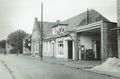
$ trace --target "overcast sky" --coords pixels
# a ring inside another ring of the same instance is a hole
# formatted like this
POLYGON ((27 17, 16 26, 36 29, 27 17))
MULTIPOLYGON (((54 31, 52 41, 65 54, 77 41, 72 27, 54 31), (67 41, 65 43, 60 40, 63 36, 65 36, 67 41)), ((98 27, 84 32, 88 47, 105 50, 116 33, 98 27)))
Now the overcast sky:
MULTIPOLYGON (((6 39, 8 34, 18 29, 21 29, 29 33, 32 33, 33 26, 34 22, 34 18, 37 17, 40 19, 40 9, 41 0, 0 0, 0 40, 2 39, 6 39)), ((116 22, 117 17, 116 4, 116 0, 42 0, 44 4, 44 20, 47 21, 55 21, 59 19, 60 20, 64 20, 76 15, 87 10, 87 8, 92 9, 94 9, 100 13, 104 16, 111 21, 116 22)))

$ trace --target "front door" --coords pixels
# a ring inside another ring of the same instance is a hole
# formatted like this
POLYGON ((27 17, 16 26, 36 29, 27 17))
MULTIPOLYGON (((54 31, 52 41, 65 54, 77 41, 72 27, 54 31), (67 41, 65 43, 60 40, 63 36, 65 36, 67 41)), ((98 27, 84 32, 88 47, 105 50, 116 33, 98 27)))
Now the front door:
POLYGON ((68 59, 73 59, 73 46, 72 41, 68 41, 68 59))
POLYGON ((101 53, 100 49, 101 49, 100 45, 100 41, 96 41, 96 45, 97 53, 97 59, 100 60, 101 58, 101 53))

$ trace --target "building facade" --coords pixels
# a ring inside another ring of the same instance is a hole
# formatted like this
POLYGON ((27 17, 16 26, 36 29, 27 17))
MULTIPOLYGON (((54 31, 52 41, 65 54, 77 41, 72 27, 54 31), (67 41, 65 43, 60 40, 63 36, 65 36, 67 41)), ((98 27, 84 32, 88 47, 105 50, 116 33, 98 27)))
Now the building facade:
MULTIPOLYGON (((37 18, 35 18, 34 27, 33 28, 31 40, 31 55, 37 57, 39 56, 39 51, 42 50, 38 48, 40 48, 39 45, 40 47, 39 42, 41 39, 41 37, 40 34, 41 36, 40 31, 41 26, 40 28, 41 23, 40 20, 39 22, 37 18)), ((43 25, 44 27, 43 28, 44 32, 43 30, 44 34, 44 38, 48 37, 49 36, 53 34, 51 34, 52 32, 48 30, 51 30, 51 26, 55 23, 53 22, 44 22, 43 25)))
MULTIPOLYGON (((104 17, 96 11, 92 9, 78 15, 63 21, 56 20, 58 21, 54 22, 43 22, 43 32, 44 36, 43 51, 43 55, 45 56, 49 56, 59 58, 79 60, 95 60, 93 59, 100 60, 105 60, 106 58, 114 56, 117 57, 117 32, 113 31, 110 30, 118 25, 117 24, 112 22, 111 22, 104 17)), ((40 33, 40 22, 35 19, 35 21, 32 36, 32 55, 34 56, 38 56, 39 54, 38 52, 40 51, 39 47, 40 33)))
POLYGON ((78 38, 78 42, 79 52, 80 58, 83 54, 85 56, 83 56, 86 60, 87 56, 89 58, 90 55, 91 57, 92 55, 93 59, 100 60, 104 60, 108 58, 109 57, 116 57, 118 56, 117 47, 117 32, 114 31, 114 32, 110 30, 113 29, 115 27, 116 27, 117 24, 115 23, 103 21, 98 21, 100 22, 97 22, 86 25, 79 27, 77 27, 78 38), (86 51, 81 51, 84 50, 86 51), (91 54, 90 52, 91 50, 91 54))

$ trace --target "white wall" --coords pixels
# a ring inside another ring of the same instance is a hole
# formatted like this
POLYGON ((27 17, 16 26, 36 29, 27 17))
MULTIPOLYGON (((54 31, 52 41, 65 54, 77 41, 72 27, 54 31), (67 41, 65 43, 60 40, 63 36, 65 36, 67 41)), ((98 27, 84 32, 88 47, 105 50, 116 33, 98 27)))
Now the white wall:
POLYGON ((85 49, 92 49, 93 47, 93 41, 98 40, 100 40, 100 35, 97 33, 93 33, 85 32, 87 33, 83 32, 85 33, 81 33, 78 38, 80 41, 80 45, 85 45, 85 49))
MULTIPOLYGON (((78 38, 79 40, 79 45, 78 43, 79 46, 84 45, 85 47, 85 49, 95 49, 93 47, 93 43, 96 39, 96 41, 101 39, 99 38, 101 37, 100 34, 96 33, 91 33, 83 32, 82 34, 81 32, 78 38)), ((81 50, 79 48, 79 59, 81 59, 81 50)))
MULTIPOLYGON (((61 58, 69 59, 68 58, 68 40, 73 40, 69 37, 64 37, 56 39, 56 57, 61 58), (63 41, 63 46, 64 44, 63 48, 64 54, 62 55, 59 54, 58 49, 58 43, 59 41, 63 41)), ((74 55, 74 42, 73 44, 73 55, 74 55)), ((73 57, 74 57, 74 56, 73 56, 73 57)))
MULTIPOLYGON (((45 41, 43 44, 43 55, 46 56, 53 56, 54 55, 55 56, 53 57, 59 58, 63 58, 67 59, 68 57, 68 40, 73 40, 69 37, 64 37, 60 38, 57 38, 56 41, 45 41), (63 50, 64 54, 62 55, 59 54, 58 49, 58 43, 59 41, 63 41, 63 50), (54 44, 54 50, 53 49, 53 42, 54 44), (53 50, 54 52, 54 54, 53 54, 53 50)), ((73 56, 74 54, 74 42, 73 44, 73 56)))
POLYGON ((40 38, 38 31, 37 30, 32 33, 31 44, 32 45, 31 48, 31 52, 32 56, 35 56, 35 54, 39 55, 39 36, 40 38))
POLYGON ((43 55, 46 56, 53 56, 53 45, 51 41, 45 41, 43 44, 43 55))
POLYGON ((79 38, 80 40, 80 44, 85 46, 85 49, 92 49, 92 36, 88 34, 82 33, 84 34, 81 34, 79 38))

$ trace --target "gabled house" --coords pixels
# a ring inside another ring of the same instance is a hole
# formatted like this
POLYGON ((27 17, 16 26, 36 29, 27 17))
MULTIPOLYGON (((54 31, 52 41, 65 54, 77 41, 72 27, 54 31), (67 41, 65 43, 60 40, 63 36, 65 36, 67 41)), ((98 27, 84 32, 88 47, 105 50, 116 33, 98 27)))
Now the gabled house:
MULTIPOLYGON (((95 60, 93 59, 101 60, 101 59, 103 60, 109 57, 110 56, 117 56, 117 36, 112 34, 116 34, 116 32, 113 32, 109 30, 117 26, 116 23, 111 22, 108 20, 95 10, 91 9, 78 15, 63 21, 56 20, 58 21, 55 22, 49 23, 51 22, 44 22, 43 25, 44 40, 43 47, 43 52, 44 56, 50 56, 58 58, 70 59, 79 60, 77 59, 84 60, 95 60)), ((39 40, 40 34, 38 34, 38 29, 36 28, 40 27, 40 22, 35 19, 35 24, 33 30, 32 38, 32 42, 33 54, 37 54, 34 52, 36 52, 34 48, 37 47, 40 47, 36 44, 38 44, 38 42, 34 40, 39 40), (37 43, 34 45, 35 41, 37 43)), ((37 49, 40 50, 39 48, 37 49)))
MULTIPOLYGON (((41 22, 37 20, 39 19, 35 18, 34 27, 33 28, 31 40, 31 52, 32 56, 39 56, 39 50, 40 52, 39 45, 39 41, 41 38, 40 34, 41 36, 40 32, 40 28, 41 22)), ((51 36, 52 34, 51 28, 52 30, 51 26, 55 23, 53 22, 43 22, 43 27, 44 25, 43 30, 44 39, 51 36)))

